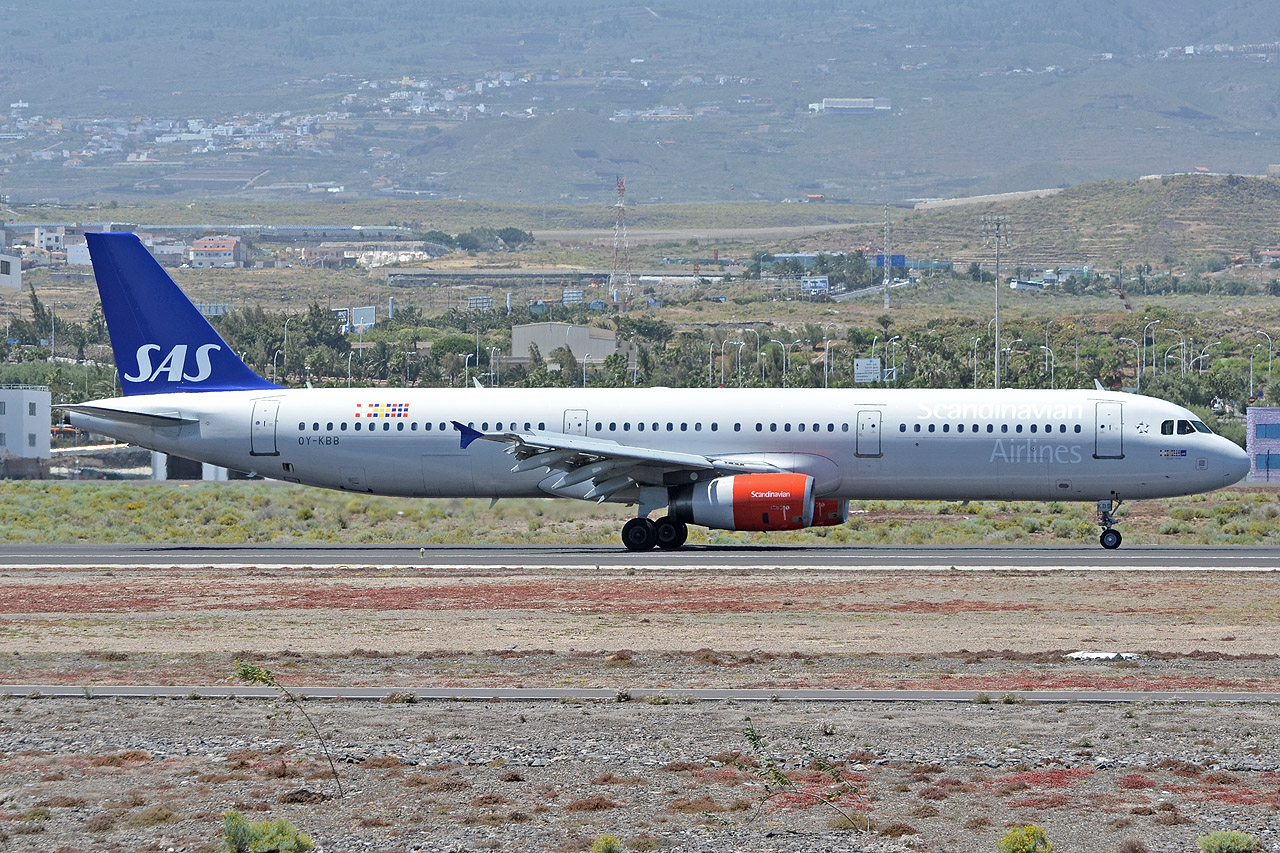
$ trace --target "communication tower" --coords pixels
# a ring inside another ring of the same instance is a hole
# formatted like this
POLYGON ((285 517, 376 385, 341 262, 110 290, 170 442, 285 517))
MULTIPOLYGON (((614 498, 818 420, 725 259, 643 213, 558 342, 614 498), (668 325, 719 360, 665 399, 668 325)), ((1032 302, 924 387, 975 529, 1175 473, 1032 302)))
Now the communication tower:
POLYGON ((617 200, 614 206, 615 214, 615 228, 612 267, 609 279, 610 289, 622 288, 625 295, 630 296, 632 291, 632 274, 626 226, 625 191, 625 179, 618 175, 616 186, 617 200))

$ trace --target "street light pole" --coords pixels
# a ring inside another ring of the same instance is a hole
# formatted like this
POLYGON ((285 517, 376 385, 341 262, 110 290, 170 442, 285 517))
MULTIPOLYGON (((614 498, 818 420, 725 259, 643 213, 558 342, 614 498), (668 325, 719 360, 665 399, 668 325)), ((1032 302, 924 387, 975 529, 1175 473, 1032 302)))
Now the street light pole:
POLYGON ((1000 342, 1001 331, 1000 318, 1000 293, 1001 289, 1000 262, 1000 251, 1003 246, 1007 246, 1009 241, 1009 218, 1005 216, 983 216, 981 220, 984 246, 994 244, 996 267, 996 282, 994 349, 995 356, 994 389, 1000 389, 1000 366, 999 362, 1001 349, 1000 342))
POLYGON ((587 387, 587 375, 588 361, 590 357, 590 353, 585 353, 582 364, 583 366, 583 388, 587 387))
POLYGON ((977 345, 983 339, 979 336, 975 336, 972 343, 971 361, 973 369, 973 384, 974 390, 977 390, 978 378, 977 345))
POLYGON ((469 378, 469 365, 473 355, 472 353, 459 353, 458 356, 465 358, 464 365, 464 388, 469 386, 470 383, 469 378))
MULTIPOLYGON (((1144 355, 1148 337, 1148 330, 1152 326, 1162 322, 1158 319, 1149 322, 1145 325, 1143 330, 1142 347, 1140 351, 1140 373, 1143 368, 1144 355)), ((1155 358, 1156 354, 1154 337, 1151 339, 1152 353, 1152 357, 1151 362, 1154 376, 1155 370, 1155 358)), ((1140 393, 1140 382, 1138 389, 1140 393)))
POLYGON ((1260 335, 1266 338, 1268 342, 1268 379, 1270 379, 1272 372, 1272 353, 1273 349, 1271 336, 1267 333, 1261 330, 1257 330, 1256 335, 1260 335))
POLYGON ((1051 386, 1051 390, 1054 390, 1056 386, 1056 358, 1051 348, 1047 346, 1040 347, 1045 351, 1050 364, 1051 386))

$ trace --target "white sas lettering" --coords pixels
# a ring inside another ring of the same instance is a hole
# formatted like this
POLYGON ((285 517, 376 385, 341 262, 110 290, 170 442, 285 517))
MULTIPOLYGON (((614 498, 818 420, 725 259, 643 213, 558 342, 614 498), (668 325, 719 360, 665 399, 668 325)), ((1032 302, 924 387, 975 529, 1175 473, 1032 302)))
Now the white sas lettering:
POLYGON ((144 344, 137 349, 136 356, 138 369, 136 374, 126 374, 124 378, 132 382, 153 382, 164 373, 168 374, 167 381, 177 383, 183 380, 191 382, 201 382, 207 380, 212 374, 210 353, 222 348, 218 344, 203 344, 196 350, 195 357, 197 372, 193 375, 185 373, 187 351, 188 346, 184 344, 175 345, 161 363, 153 369, 151 354, 162 349, 157 344, 144 344))

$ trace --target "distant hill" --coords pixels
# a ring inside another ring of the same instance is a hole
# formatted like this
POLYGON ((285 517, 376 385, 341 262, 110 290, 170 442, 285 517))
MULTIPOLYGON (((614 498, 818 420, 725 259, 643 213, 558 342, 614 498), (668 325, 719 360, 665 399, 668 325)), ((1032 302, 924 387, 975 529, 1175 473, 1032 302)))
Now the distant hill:
MULTIPOLYGON (((990 264, 994 251, 981 245, 981 215, 1007 215, 1012 236, 1011 247, 1003 253, 1005 261, 1011 265, 1087 265, 1112 270, 1117 263, 1194 264, 1207 258, 1248 256, 1252 250, 1280 246, 1280 179, 1190 174, 1132 181, 1107 181, 1084 184, 1047 197, 1000 204, 973 205, 910 213, 892 226, 891 251, 990 264)), ((869 226, 837 232, 828 232, 796 246, 831 249, 864 245, 881 245, 883 229, 869 226)))
POLYGON ((778 201, 812 195, 854 204, 1001 192, 1190 170, 1259 174, 1280 157, 1280 92, 1275 85, 1280 29, 1272 0, 1209 4, 1193 0, 1106 0, 1037 4, 1016 0, 869 0, 848 8, 823 0, 728 0, 609 7, 580 0, 475 0, 466 4, 377 0, 355 5, 334 0, 212 0, 197 16, 178 3, 142 0, 121 7, 82 0, 32 5, 8 17, 0 90, 14 107, 0 132, 0 193, 21 202, 41 199, 276 198, 312 183, 342 188, 346 199, 415 196, 543 204, 608 202, 619 173, 638 202, 778 201), (155 145, 156 132, 136 129, 161 118, 178 134, 193 120, 273 124, 269 132, 298 136, 303 115, 315 134, 305 149, 246 146, 212 153, 190 144, 155 145), (192 169, 231 162, 264 175, 255 185, 217 191, 171 179, 192 169), (827 98, 883 98, 892 108, 867 115, 817 113, 809 107, 827 98), (130 127, 98 125, 98 119, 124 120, 130 127), (468 111, 428 108, 436 101, 468 111))

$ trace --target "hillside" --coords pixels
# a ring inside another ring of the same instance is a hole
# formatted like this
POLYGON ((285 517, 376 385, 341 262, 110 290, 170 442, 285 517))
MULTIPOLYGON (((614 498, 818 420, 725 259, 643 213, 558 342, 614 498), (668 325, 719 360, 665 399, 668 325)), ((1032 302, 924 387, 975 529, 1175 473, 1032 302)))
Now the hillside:
MULTIPOLYGON (((1147 263, 1160 267, 1184 265, 1194 267, 1214 256, 1248 256, 1251 250, 1280 245, 1280 179, 1235 176, 1177 175, 1158 179, 1096 182, 1075 187, 1047 197, 1000 204, 982 204, 908 213, 893 225, 892 250, 955 261, 959 266, 975 261, 990 263, 994 251, 981 245, 981 215, 1008 215, 1013 239, 1001 258, 1009 270, 1015 265, 1089 265, 1103 269, 1147 263)), ((865 226, 826 233, 794 243, 796 248, 835 250, 850 246, 881 244, 882 227, 865 226)))
POLYGON ((851 9, 816 0, 777 5, 745 0, 700 5, 602 6, 579 1, 452 4, 377 0, 364 4, 218 1, 209 20, 192 20, 186 10, 153 0, 108 14, 87 0, 33 6, 11 20, 0 85, 12 107, 0 123, 0 194, 22 204, 44 199, 117 201, 228 198, 292 201, 317 185, 341 191, 343 201, 404 196, 547 204, 609 204, 617 175, 626 175, 633 200, 648 202, 775 202, 814 194, 852 204, 898 203, 1195 170, 1258 174, 1279 157, 1280 101, 1273 79, 1280 54, 1280 24, 1265 0, 1245 0, 1212 10, 1188 0, 1156 4, 1137 0, 1031 5, 1010 0, 868 2, 851 9), (885 108, 851 112, 812 109, 825 99, 882 99, 885 108), (181 133, 214 127, 219 135, 190 140, 181 133))

